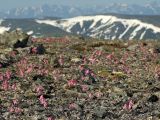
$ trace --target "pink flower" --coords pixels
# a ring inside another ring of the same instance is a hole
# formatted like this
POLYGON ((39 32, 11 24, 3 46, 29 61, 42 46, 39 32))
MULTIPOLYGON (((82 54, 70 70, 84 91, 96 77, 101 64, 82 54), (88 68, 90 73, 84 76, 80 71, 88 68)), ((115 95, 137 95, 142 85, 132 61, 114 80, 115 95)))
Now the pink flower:
POLYGON ((32 72, 33 68, 34 67, 29 66, 31 67, 28 67, 26 72, 27 74, 31 72, 32 72))
POLYGON ((44 102, 43 105, 45 108, 49 105, 48 104, 47 102, 44 102))
POLYGON ((49 116, 47 120, 54 120, 54 118, 50 117, 49 116))
POLYGON ((62 65, 64 64, 64 60, 62 55, 61 54, 58 60, 59 64, 62 65))
POLYGON ((48 64, 49 63, 47 59, 43 59, 44 64, 48 64))
POLYGON ((36 42, 38 40, 36 38, 32 38, 31 40, 32 42, 36 42))
POLYGON ((17 107, 10 107, 9 110, 9 112, 13 113, 13 112, 17 113, 21 113, 23 110, 21 108, 17 107))
POLYGON ((101 92, 97 92, 96 91, 95 96, 98 98, 102 97, 103 93, 101 92))
POLYGON ((13 100, 13 105, 17 105, 18 104, 18 100, 16 99, 13 100))
POLYGON ((78 67, 80 68, 79 69, 82 71, 84 68, 82 65, 78 67))
POLYGON ((73 87, 77 85, 77 81, 75 80, 69 80, 68 82, 68 86, 71 87, 73 87))
POLYGON ((82 91, 85 92, 89 89, 87 85, 81 85, 82 91))
POLYGON ((74 110, 72 109, 77 109, 78 106, 76 105, 78 104, 72 103, 70 104, 69 105, 69 109, 74 110))
POLYGON ((155 69, 155 77, 156 79, 160 79, 160 66, 157 66, 155 69))
POLYGON ((44 74, 48 75, 49 72, 46 68, 44 71, 44 74))
POLYGON ((0 68, 2 68, 2 64, 0 62, 0 68))
POLYGON ((46 101, 46 100, 42 94, 39 99, 41 104, 46 108, 48 105, 46 101))
POLYGON ((36 54, 38 51, 37 52, 37 47, 33 47, 31 50, 31 52, 36 54))
POLYGON ((43 92, 44 88, 42 86, 38 86, 37 88, 36 86, 36 91, 38 95, 41 95, 43 92))
POLYGON ((87 60, 84 56, 83 63, 84 64, 88 63, 87 62, 87 60))
POLYGON ((8 90, 9 86, 9 82, 6 80, 4 80, 2 84, 2 88, 5 90, 8 90))
POLYGON ((62 58, 59 59, 59 64, 62 65, 64 64, 64 62, 62 58))
POLYGON ((102 53, 102 51, 98 50, 96 51, 96 55, 100 56, 102 53))
POLYGON ((92 77, 96 77, 96 76, 92 71, 91 75, 92 77))
POLYGON ((27 63, 27 61, 25 57, 24 59, 23 59, 20 61, 21 65, 26 65, 27 63))
POLYGON ((21 108, 17 107, 15 107, 15 111, 14 109, 15 113, 21 113, 23 110, 21 108))
POLYGON ((23 71, 20 67, 19 69, 19 73, 20 77, 24 77, 24 69, 23 71))
POLYGON ((17 56, 16 55, 16 51, 11 51, 9 54, 13 57, 17 56))
POLYGON ((9 110, 9 112, 14 112, 14 108, 12 107, 10 107, 9 110))
POLYGON ((92 93, 89 93, 88 96, 89 99, 92 99, 94 97, 92 93))
POLYGON ((6 72, 6 76, 8 80, 11 78, 11 74, 12 74, 8 69, 6 72))
POLYGON ((131 74, 132 73, 131 69, 127 68, 126 70, 125 68, 125 72, 128 74, 131 74))
POLYGON ((85 75, 87 75, 91 72, 88 70, 89 69, 85 70, 85 75))
POLYGON ((3 80, 4 78, 2 74, 0 72, 0 80, 3 80))
POLYGON ((92 63, 90 64, 94 64, 96 62, 96 58, 89 58, 89 61, 92 63))
POLYGON ((105 57, 110 60, 112 60, 114 56, 114 53, 110 54, 105 57))
POLYGON ((160 79, 160 73, 156 73, 154 77, 157 79, 160 79))
POLYGON ((42 104, 45 100, 44 96, 42 94, 39 99, 42 104))
POLYGON ((14 90, 16 90, 16 83, 15 83, 10 87, 14 90))
POLYGON ((82 76, 81 79, 83 82, 85 79, 85 77, 82 76))
POLYGON ((129 100, 128 102, 124 104, 123 109, 127 110, 131 110, 134 104, 133 100, 129 100))

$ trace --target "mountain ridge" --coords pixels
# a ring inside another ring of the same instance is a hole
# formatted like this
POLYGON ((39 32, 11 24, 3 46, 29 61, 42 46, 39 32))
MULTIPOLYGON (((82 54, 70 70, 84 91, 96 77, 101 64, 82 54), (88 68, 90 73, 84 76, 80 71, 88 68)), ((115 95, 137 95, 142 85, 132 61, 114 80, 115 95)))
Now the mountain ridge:
POLYGON ((159 25, 160 16, 142 16, 120 15, 95 15, 93 16, 81 16, 70 18, 62 19, 51 17, 45 18, 29 19, 2 19, 0 23, 1 33, 14 30, 18 28, 22 29, 25 32, 35 37, 47 37, 45 36, 52 37, 59 36, 72 35, 88 37, 105 39, 110 40, 120 39, 121 40, 134 40, 132 39, 140 40, 145 39, 143 40, 152 39, 160 39, 160 23, 159 25))
POLYGON ((160 28, 151 24, 143 22, 137 19, 127 19, 119 18, 115 16, 99 15, 95 15, 97 16, 81 16, 67 19, 55 20, 36 20, 37 23, 42 24, 46 24, 58 27, 67 32, 78 34, 86 36, 95 37, 106 39, 113 39, 111 40, 118 39, 130 39, 128 40, 137 39, 156 39, 160 38, 160 28), (149 34, 152 36, 147 36, 149 34))

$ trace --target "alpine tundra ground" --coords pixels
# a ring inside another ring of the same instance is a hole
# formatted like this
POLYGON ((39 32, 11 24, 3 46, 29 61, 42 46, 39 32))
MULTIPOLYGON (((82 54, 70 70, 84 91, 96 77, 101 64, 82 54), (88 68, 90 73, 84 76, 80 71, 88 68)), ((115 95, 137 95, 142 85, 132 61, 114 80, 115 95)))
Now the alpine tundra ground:
POLYGON ((3 120, 103 120, 160 120, 160 41, 108 41, 89 39, 85 39, 73 37, 66 37, 64 38, 35 38, 29 39, 22 44, 20 41, 15 43, 12 47, 7 44, 0 44, 0 119, 3 120), (26 42, 30 42, 31 43, 26 45, 26 42))

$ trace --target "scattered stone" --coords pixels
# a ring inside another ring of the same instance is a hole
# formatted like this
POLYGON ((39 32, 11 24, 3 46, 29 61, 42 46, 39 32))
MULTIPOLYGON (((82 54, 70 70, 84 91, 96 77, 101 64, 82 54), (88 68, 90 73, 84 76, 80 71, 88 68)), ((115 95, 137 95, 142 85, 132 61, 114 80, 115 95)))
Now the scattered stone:
POLYGON ((71 61, 75 63, 81 62, 81 59, 79 58, 72 58, 71 61))
POLYGON ((30 49, 30 53, 33 54, 37 54, 41 55, 45 54, 46 51, 43 45, 44 44, 41 44, 36 47, 31 47, 30 49))
POLYGON ((151 95, 148 100, 148 101, 154 103, 152 102, 156 102, 160 99, 155 95, 151 95))
POLYGON ((25 102, 24 102, 20 104, 20 107, 23 108, 28 108, 29 106, 30 105, 25 102))
POLYGON ((160 53, 160 47, 156 47, 158 48, 155 48, 155 52, 158 53, 160 53))
POLYGON ((40 55, 45 54, 46 51, 43 45, 44 44, 41 44, 37 46, 37 54, 42 54, 40 55))
POLYGON ((54 68, 58 68, 61 67, 61 66, 59 62, 59 58, 55 58, 55 60, 53 62, 53 66, 54 68))
POLYGON ((116 113, 113 113, 109 111, 108 112, 106 108, 98 108, 100 109, 95 109, 94 112, 94 117, 95 115, 98 120, 98 118, 105 119, 115 119, 119 117, 116 113))
POLYGON ((126 90, 126 93, 128 97, 133 97, 133 93, 134 94, 132 90, 126 90))
POLYGON ((159 92, 160 90, 160 88, 158 87, 154 87, 149 90, 152 92, 159 92))
POLYGON ((9 66, 11 64, 7 62, 0 62, 0 68, 5 68, 9 66))
POLYGON ((105 108, 96 108, 94 111, 94 115, 100 118, 101 118, 105 117, 107 112, 105 108))
POLYGON ((41 80, 45 79, 45 76, 41 75, 36 75, 34 76, 33 77, 34 82, 35 81, 39 79, 41 80))
POLYGON ((14 63, 14 61, 13 57, 10 57, 6 55, 1 55, 0 58, 0 68, 6 68, 12 64, 14 63))
POLYGON ((132 51, 136 49, 139 45, 137 44, 133 44, 135 45, 130 45, 127 49, 127 50, 132 51))
POLYGON ((36 98, 36 94, 34 93, 29 89, 30 90, 27 90, 24 94, 24 96, 28 98, 33 98, 31 99, 36 98))
POLYGON ((147 46, 148 44, 144 42, 142 44, 143 46, 147 46))

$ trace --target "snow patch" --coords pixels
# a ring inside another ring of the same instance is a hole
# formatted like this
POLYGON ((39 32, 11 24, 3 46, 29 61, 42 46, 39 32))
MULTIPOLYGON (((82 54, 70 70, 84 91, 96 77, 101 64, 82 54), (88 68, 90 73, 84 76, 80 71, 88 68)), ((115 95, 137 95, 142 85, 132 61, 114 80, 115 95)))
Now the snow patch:
POLYGON ((7 31, 9 31, 10 28, 8 27, 0 27, 0 34, 2 34, 7 31))
POLYGON ((141 35, 140 40, 142 40, 143 39, 145 34, 146 34, 146 31, 144 31, 141 35))
POLYGON ((35 32, 31 31, 28 31, 27 34, 29 35, 31 35, 35 32))

